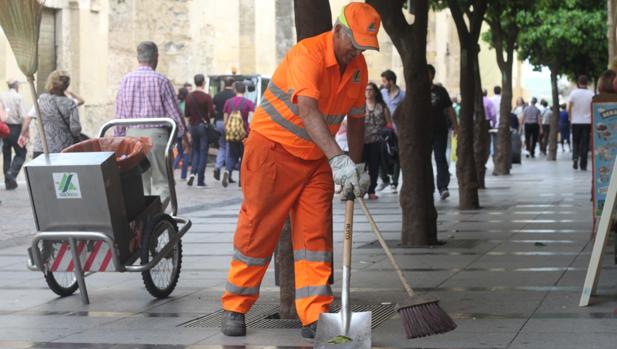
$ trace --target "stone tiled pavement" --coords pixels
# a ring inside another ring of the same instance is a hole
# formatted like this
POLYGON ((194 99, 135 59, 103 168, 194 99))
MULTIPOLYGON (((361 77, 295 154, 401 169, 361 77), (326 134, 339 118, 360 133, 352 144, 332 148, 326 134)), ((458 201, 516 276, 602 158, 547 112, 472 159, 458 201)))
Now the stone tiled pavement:
MULTIPOLYGON (((456 206, 458 199, 456 185, 451 186, 452 198, 436 203, 439 213, 439 237, 449 242, 443 247, 406 249, 397 246, 401 218, 396 195, 386 193, 369 205, 386 237, 393 242, 395 256, 413 285, 440 298, 442 307, 457 321, 458 329, 447 334, 412 340, 405 339, 397 314, 373 330, 374 347, 421 348, 617 348, 617 267, 612 263, 613 249, 607 249, 599 285, 599 296, 593 298, 594 305, 583 309, 577 306, 591 249, 589 240, 591 228, 590 173, 572 171, 566 154, 560 154, 560 162, 549 163, 540 158, 514 167, 512 176, 487 178, 487 188, 479 194, 483 210, 459 211, 456 206)), ((193 219, 194 226, 184 239, 184 262, 179 284, 171 298, 157 301, 148 295, 138 274, 100 273, 86 278, 92 304, 83 306, 78 295, 60 299, 48 290, 40 273, 27 271, 25 250, 33 222, 24 185, 14 192, 0 191, 2 225, 0 235, 0 348, 174 348, 310 347, 312 343, 302 340, 297 329, 249 329, 248 337, 232 339, 223 337, 217 328, 187 328, 179 325, 218 310, 232 248, 231 242, 241 195, 237 187, 224 188, 210 180, 210 189, 188 189, 182 181, 178 183, 181 214, 193 219)), ((393 303, 405 296, 393 271, 358 207, 355 215, 352 297, 353 304, 393 303)), ((343 211, 343 204, 335 199, 335 294, 339 293, 343 211)), ((276 304, 278 297, 272 266, 264 279, 260 304, 276 304)))

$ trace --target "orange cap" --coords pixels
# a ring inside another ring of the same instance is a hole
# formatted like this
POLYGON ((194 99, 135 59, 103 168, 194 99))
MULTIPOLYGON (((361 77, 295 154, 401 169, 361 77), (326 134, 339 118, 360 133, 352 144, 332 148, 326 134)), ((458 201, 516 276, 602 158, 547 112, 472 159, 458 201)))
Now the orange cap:
POLYGON ((380 17, 376 10, 371 6, 365 3, 357 2, 352 2, 343 8, 337 20, 337 23, 350 30, 352 42, 355 48, 362 50, 368 50, 370 49, 379 51, 379 45, 377 36, 380 26, 380 17))

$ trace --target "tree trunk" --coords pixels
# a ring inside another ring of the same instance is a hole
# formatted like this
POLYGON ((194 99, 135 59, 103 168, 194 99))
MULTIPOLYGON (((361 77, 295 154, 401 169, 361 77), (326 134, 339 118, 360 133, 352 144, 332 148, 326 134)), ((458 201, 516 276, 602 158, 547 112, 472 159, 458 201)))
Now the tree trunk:
POLYGON ((478 41, 487 5, 487 0, 477 0, 463 3, 455 0, 447 0, 457 31, 461 48, 460 71, 461 109, 460 118, 460 133, 458 138, 456 167, 459 186, 459 209, 476 209, 480 207, 478 192, 478 181, 474 156, 474 107, 476 95, 476 78, 475 65, 478 59, 479 46, 478 41))
POLYGON ((497 138, 497 145, 496 149, 494 175, 505 175, 510 174, 512 150, 511 141, 510 118, 513 97, 512 86, 512 61, 510 60, 505 63, 504 71, 502 71, 502 97, 500 107, 500 119, 497 138))
POLYGON ((407 90, 405 99, 394 114, 399 134, 399 142, 400 160, 403 178, 400 199, 403 217, 401 239, 403 246, 418 246, 435 244, 437 240, 437 213, 433 202, 434 180, 431 162, 432 144, 432 120, 425 115, 430 115, 430 84, 427 73, 426 46, 428 22, 428 0, 414 0, 416 10, 413 25, 408 25, 402 13, 400 1, 387 1, 367 0, 381 15, 383 26, 391 38, 402 59, 407 90))
POLYGON ((277 249, 276 260, 278 267, 278 274, 280 285, 280 305, 279 314, 282 319, 296 319, 297 315, 295 305, 295 283, 294 262, 292 241, 291 226, 289 218, 288 218, 281 233, 277 249))
POLYGON ((294 0, 294 13, 296 28, 297 40, 298 42, 306 38, 314 36, 330 30, 332 29, 331 14, 331 10, 329 0, 313 0, 309 1, 303 0, 294 0))
POLYGON ((559 93, 558 89, 557 80, 558 69, 555 67, 551 67, 551 76, 552 98, 553 102, 552 109, 552 115, 550 121, 550 127, 547 160, 552 161, 556 161, 557 147, 557 142, 559 126, 559 93))
MULTIPOLYGON (((290 221, 288 218, 281 234, 278 247, 276 260, 280 287, 280 309, 279 314, 281 318, 288 319, 293 319, 297 318, 295 306, 295 284, 294 261, 290 221)), ((320 0, 306 1, 294 0, 294 14, 296 26, 296 31, 297 41, 328 31, 332 29, 330 5, 328 0, 320 0)))
POLYGON ((475 75, 473 67, 474 56, 478 56, 471 47, 473 44, 461 42, 460 82, 461 98, 460 127, 460 133, 457 140, 457 157, 456 168, 459 187, 459 209, 474 209, 479 208, 478 185, 478 178, 476 172, 473 143, 474 137, 474 125, 475 83, 475 75))
POLYGON ((476 168, 476 172, 478 185, 478 189, 485 189, 485 183, 486 163, 490 153, 488 146, 489 129, 486 120, 482 92, 481 77, 479 67, 479 61, 476 54, 474 63, 475 85, 474 112, 474 157, 476 168))
POLYGON ((607 29, 609 61, 609 64, 611 64, 617 55, 617 34, 616 30, 617 12, 617 0, 608 0, 607 2, 608 8, 607 29))

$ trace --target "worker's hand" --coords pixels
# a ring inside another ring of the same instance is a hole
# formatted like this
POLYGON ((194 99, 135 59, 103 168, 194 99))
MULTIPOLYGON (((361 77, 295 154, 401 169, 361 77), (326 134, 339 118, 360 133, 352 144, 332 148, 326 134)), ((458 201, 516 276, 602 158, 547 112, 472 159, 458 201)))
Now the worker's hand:
POLYGON ((343 154, 332 157, 329 161, 330 165, 332 169, 334 182, 339 185, 343 188, 342 192, 345 194, 346 193, 353 190, 355 193, 355 188, 359 187, 359 178, 355 163, 351 159, 347 154, 343 154))
POLYGON ((370 177, 368 172, 366 169, 365 163, 356 164, 356 170, 358 174, 358 183, 357 190, 354 190, 355 195, 360 198, 364 196, 367 192, 370 185, 370 177))
POLYGON ((365 163, 360 163, 355 165, 358 178, 358 185, 354 185, 353 187, 344 187, 341 194, 343 197, 347 197, 349 192, 353 192, 356 197, 362 198, 367 192, 370 185, 370 177, 365 167, 365 163))

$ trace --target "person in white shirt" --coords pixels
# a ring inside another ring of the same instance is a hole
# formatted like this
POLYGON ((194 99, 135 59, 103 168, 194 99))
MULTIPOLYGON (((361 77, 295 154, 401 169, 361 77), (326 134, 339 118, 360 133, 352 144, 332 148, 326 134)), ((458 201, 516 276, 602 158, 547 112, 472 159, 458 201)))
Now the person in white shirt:
POLYGON ((577 170, 580 166, 581 171, 586 171, 591 129, 591 104, 594 94, 591 90, 587 89, 588 79, 586 75, 581 75, 577 81, 577 88, 569 95, 568 113, 572 131, 573 153, 573 168, 577 170))

